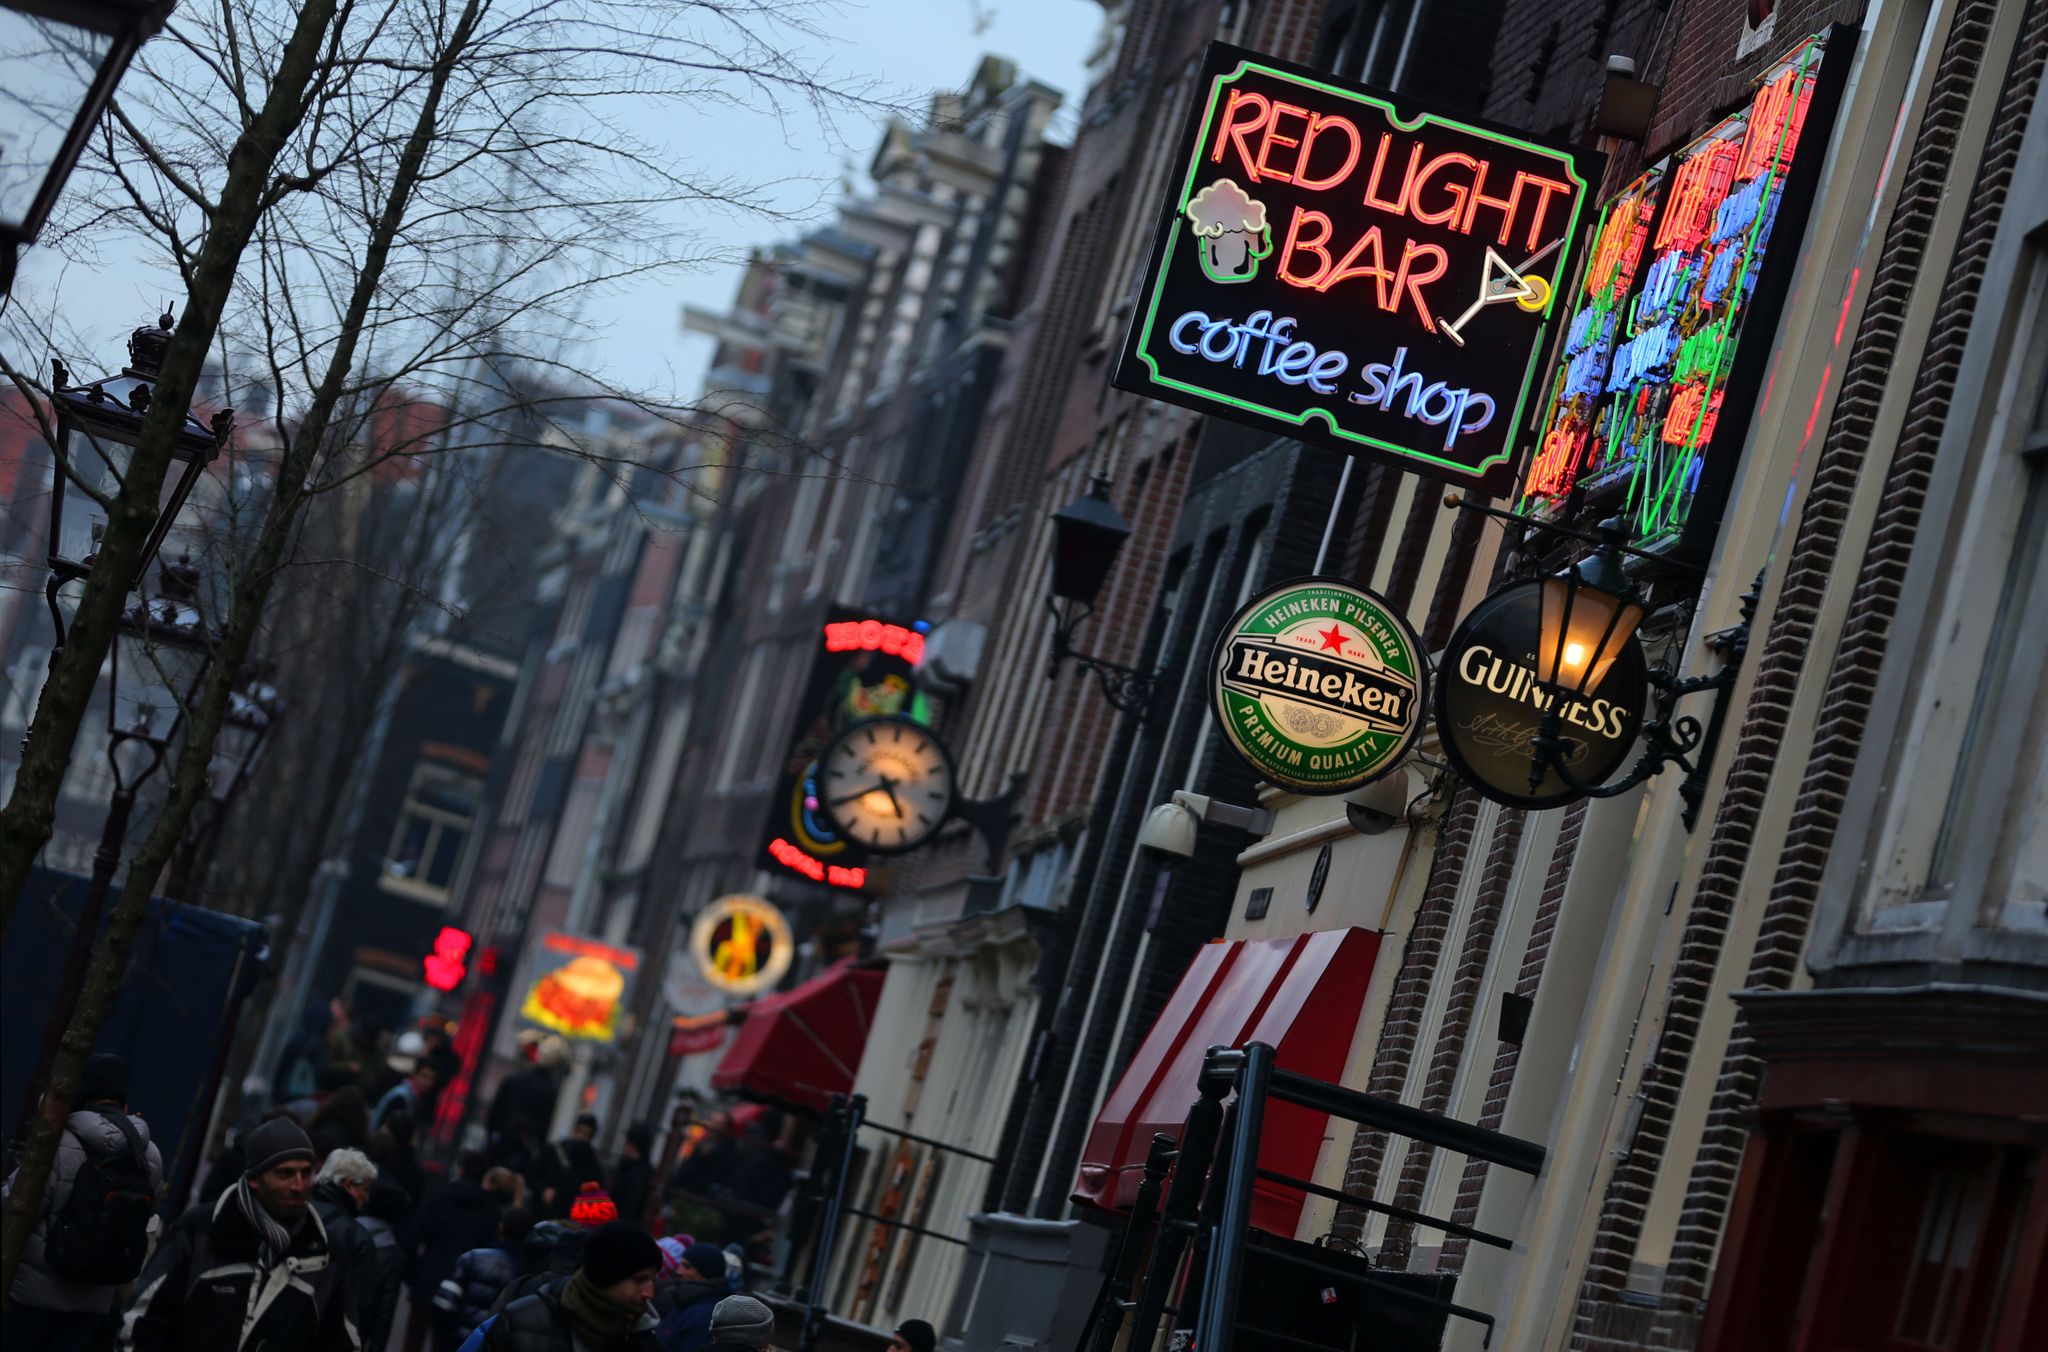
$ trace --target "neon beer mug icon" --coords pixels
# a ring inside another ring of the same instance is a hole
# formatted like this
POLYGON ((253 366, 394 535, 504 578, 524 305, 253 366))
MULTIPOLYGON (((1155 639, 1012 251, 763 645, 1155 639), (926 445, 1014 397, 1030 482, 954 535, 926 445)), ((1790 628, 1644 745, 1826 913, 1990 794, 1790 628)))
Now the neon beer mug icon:
POLYGON ((1273 248, 1265 204, 1251 198, 1234 180, 1222 177, 1192 196, 1183 208, 1196 238, 1198 256, 1205 276, 1213 282, 1228 284, 1250 281, 1256 278, 1260 261, 1271 254, 1273 248))

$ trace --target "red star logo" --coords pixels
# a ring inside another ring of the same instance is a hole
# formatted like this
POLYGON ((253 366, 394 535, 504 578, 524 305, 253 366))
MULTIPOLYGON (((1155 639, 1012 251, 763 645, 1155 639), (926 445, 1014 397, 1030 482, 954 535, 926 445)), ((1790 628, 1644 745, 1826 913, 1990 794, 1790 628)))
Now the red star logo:
POLYGON ((1339 626, 1333 623, 1332 629, 1325 631, 1318 631, 1318 635, 1323 641, 1322 651, 1334 651, 1340 654, 1344 654, 1344 646, 1348 639, 1339 626))

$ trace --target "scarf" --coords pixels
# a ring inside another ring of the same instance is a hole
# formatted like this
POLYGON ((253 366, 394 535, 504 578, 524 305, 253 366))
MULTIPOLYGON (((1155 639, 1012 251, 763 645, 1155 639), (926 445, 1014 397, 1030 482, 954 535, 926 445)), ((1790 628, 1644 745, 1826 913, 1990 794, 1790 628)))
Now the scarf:
POLYGON ((561 1307, 578 1339, 598 1349, 612 1349, 624 1346, 646 1312, 643 1306, 620 1302, 595 1285, 579 1268, 571 1277, 560 1297, 561 1307))
POLYGON ((287 1227, 273 1217, 253 1194, 247 1179, 237 1180, 232 1190, 235 1205, 257 1234, 259 1242, 259 1264, 266 1269, 274 1267, 286 1257, 292 1245, 295 1229, 287 1227))

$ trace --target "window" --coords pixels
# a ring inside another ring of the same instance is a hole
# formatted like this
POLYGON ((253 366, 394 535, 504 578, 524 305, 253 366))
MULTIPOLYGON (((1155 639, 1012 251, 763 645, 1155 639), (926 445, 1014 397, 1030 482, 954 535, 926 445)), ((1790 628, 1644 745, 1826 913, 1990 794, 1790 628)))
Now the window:
POLYGON ((423 764, 416 767, 398 818, 379 882, 386 891, 438 905, 444 904, 475 816, 482 789, 480 780, 442 766, 423 764))

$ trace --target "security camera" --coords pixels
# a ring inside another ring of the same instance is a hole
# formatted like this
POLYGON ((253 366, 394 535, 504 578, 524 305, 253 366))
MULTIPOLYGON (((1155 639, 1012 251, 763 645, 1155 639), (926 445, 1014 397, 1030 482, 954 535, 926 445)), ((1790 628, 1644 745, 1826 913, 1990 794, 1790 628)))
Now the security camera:
POLYGON ((1139 833, 1138 846, 1158 867, 1171 868, 1191 858, 1195 852, 1200 817, 1197 810, 1181 802, 1178 793, 1174 800, 1156 806, 1149 814, 1139 833))
POLYGON ((1410 796, 1406 770, 1398 771, 1353 791, 1344 798, 1347 820, 1353 829, 1364 836, 1383 834, 1405 819, 1410 796))

